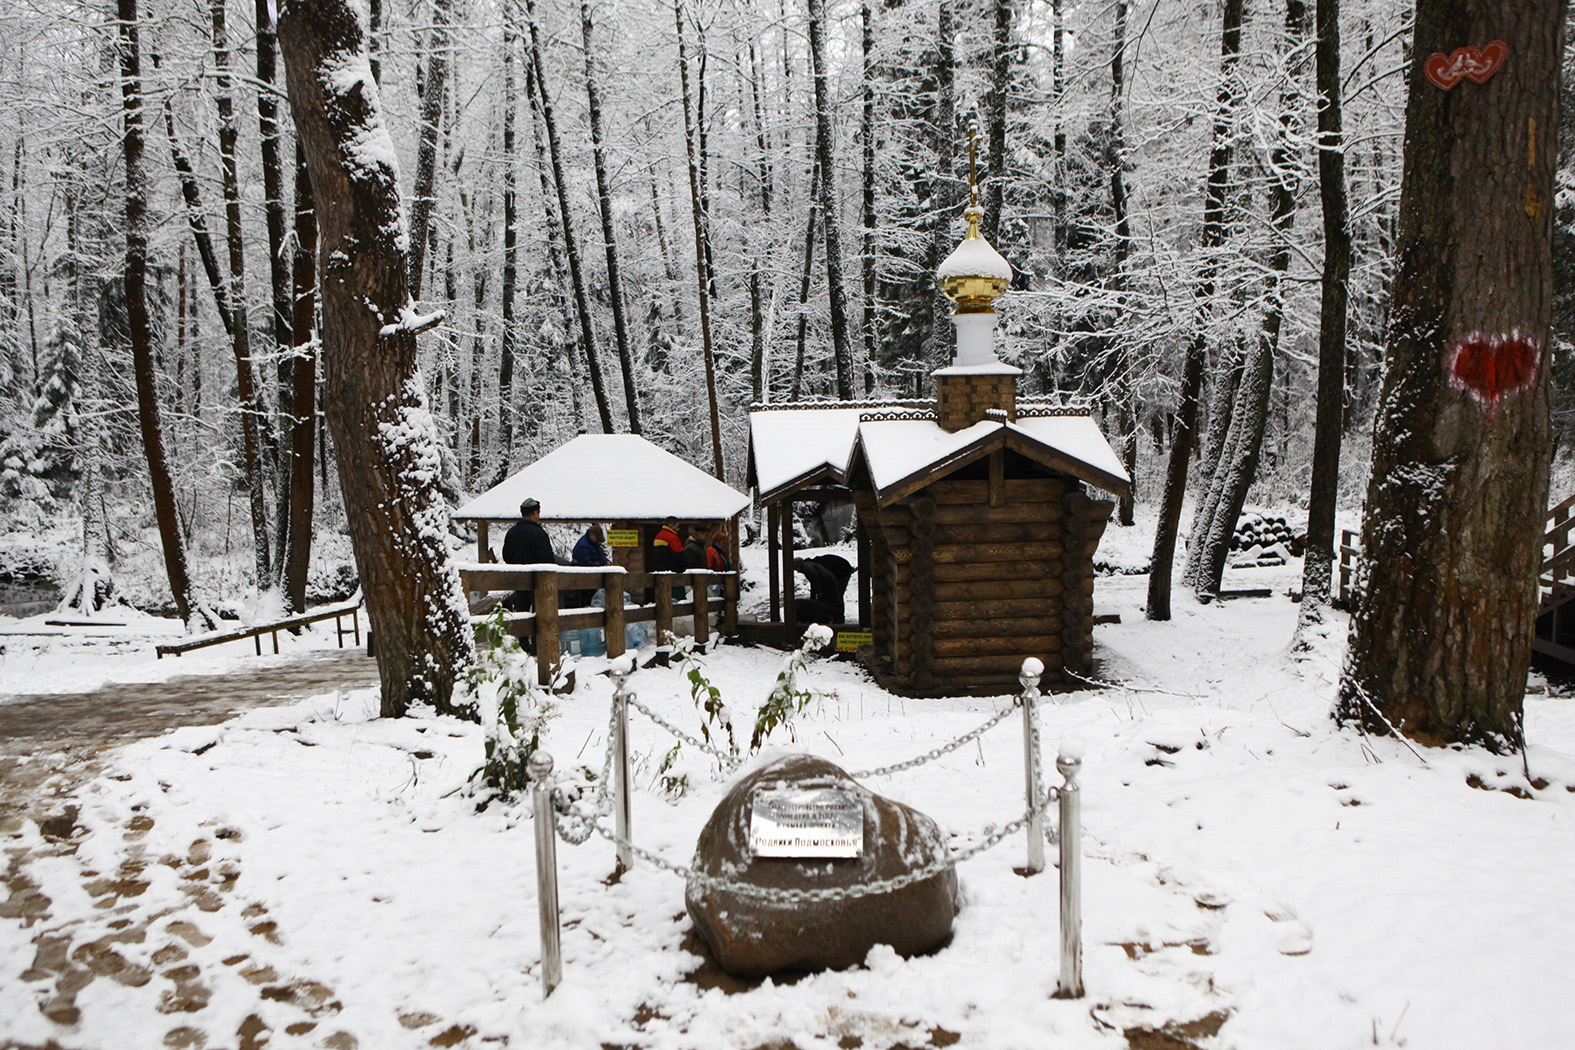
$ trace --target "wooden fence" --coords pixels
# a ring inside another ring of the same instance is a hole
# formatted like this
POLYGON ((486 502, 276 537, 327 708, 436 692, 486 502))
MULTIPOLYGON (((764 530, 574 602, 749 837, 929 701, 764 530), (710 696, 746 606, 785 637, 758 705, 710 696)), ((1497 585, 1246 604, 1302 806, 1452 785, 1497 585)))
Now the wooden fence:
MULTIPOLYGON (((550 684, 559 666, 562 631, 602 628, 609 658, 625 653, 625 626, 635 622, 654 622, 658 639, 671 630, 677 617, 693 616, 695 642, 704 645, 711 639, 710 615, 720 606, 720 634, 729 636, 737 634, 738 573, 701 570, 672 573, 630 573, 619 567, 519 566, 490 563, 462 563, 457 567, 474 611, 494 592, 534 591, 534 611, 505 613, 505 623, 510 636, 535 640, 540 683, 550 684), (607 597, 605 607, 560 608, 562 592, 603 590, 607 597), (612 595, 650 596, 650 602, 613 600, 612 595), (687 600, 674 601, 674 587, 689 587, 687 600), (709 585, 721 584, 724 594, 714 598, 709 594, 709 585)), ((472 618, 479 625, 483 615, 472 618)))

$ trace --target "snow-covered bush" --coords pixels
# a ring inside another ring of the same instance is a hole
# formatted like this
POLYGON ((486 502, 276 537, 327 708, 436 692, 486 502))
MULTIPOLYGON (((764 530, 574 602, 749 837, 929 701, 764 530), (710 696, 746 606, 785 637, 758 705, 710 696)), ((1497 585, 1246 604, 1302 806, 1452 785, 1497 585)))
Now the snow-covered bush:
POLYGON ((793 716, 802 711, 818 695, 813 688, 802 683, 801 678, 807 670, 808 659, 811 654, 824 649, 832 640, 831 628, 813 623, 806 631, 799 646, 784 659, 771 693, 758 710, 750 745, 751 751, 757 750, 775 729, 786 725, 791 737, 793 716))
POLYGON ((536 663, 506 631, 502 607, 484 625, 476 663, 472 665, 454 698, 455 707, 478 719, 485 728, 483 764, 470 778, 477 791, 507 798, 529 787, 528 761, 540 745, 543 730, 558 713, 558 706, 551 693, 537 685, 536 663))

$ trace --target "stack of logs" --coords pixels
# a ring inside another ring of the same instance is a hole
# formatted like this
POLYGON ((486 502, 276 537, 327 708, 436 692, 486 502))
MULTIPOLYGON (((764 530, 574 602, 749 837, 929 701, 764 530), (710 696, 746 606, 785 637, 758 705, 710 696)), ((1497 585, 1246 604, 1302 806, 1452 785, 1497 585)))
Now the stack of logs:
POLYGON ((940 480, 900 503, 876 511, 872 492, 854 493, 870 539, 873 589, 872 618, 874 668, 891 687, 909 695, 988 694, 1015 690, 1022 659, 1035 656, 1046 664, 1046 682, 1066 681, 1062 667, 1084 675, 1091 670, 1093 594, 1092 555, 1114 504, 1090 500, 1075 480, 1057 478, 940 480))

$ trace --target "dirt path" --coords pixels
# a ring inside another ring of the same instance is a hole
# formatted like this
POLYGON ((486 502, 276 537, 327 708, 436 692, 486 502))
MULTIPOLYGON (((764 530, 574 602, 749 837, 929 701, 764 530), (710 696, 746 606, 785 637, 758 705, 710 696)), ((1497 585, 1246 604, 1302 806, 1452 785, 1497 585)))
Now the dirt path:
POLYGON ((110 685, 90 693, 28 696, 0 705, 0 835, 5 843, 4 883, 9 897, 0 903, 0 922, 21 924, 34 947, 33 964, 21 973, 0 973, 0 982, 25 982, 54 1031, 43 1043, 15 1041, 15 1033, 35 1030, 36 1023, 14 1028, 0 1017, 0 1050, 61 1050, 82 1045, 72 1037, 81 1020, 77 994, 99 979, 159 996, 157 1010, 171 1018, 163 1045, 184 1050, 217 1047, 260 1048, 277 1029, 333 1050, 353 1050, 359 1041, 329 1024, 338 1007, 331 990, 303 976, 279 973, 267 960, 267 949, 283 935, 261 906, 232 893, 240 869, 226 854, 226 828, 193 841, 184 856, 150 856, 141 845, 153 822, 135 816, 123 826, 116 871, 91 871, 74 856, 86 833, 77 823, 80 790, 106 770, 113 747, 183 726, 218 723, 241 711, 344 688, 376 686, 376 663, 358 650, 333 650, 221 675, 185 675, 159 683, 110 685), (53 904, 29 871, 35 863, 67 857, 80 869, 81 885, 104 915, 106 922, 63 924, 53 917, 53 904), (209 916, 234 909, 257 940, 257 951, 214 960, 201 951, 213 940, 202 930, 209 916), (136 900, 150 885, 141 875, 155 862, 179 871, 188 907, 151 912, 136 900), (257 1009, 235 1024, 232 1017, 217 1026, 204 1013, 222 985, 240 985, 257 999, 257 1009))

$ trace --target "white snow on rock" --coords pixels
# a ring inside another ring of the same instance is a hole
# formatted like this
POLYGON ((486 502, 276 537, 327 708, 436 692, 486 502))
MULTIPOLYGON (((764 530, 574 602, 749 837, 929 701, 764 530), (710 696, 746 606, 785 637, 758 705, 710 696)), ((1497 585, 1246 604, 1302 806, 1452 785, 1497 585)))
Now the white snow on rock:
POLYGON ((749 497, 640 436, 627 434, 578 436, 458 508, 453 515, 458 520, 516 521, 522 500, 533 497, 540 502, 543 521, 603 521, 660 519, 669 515, 689 520, 726 520, 749 505, 749 497))

